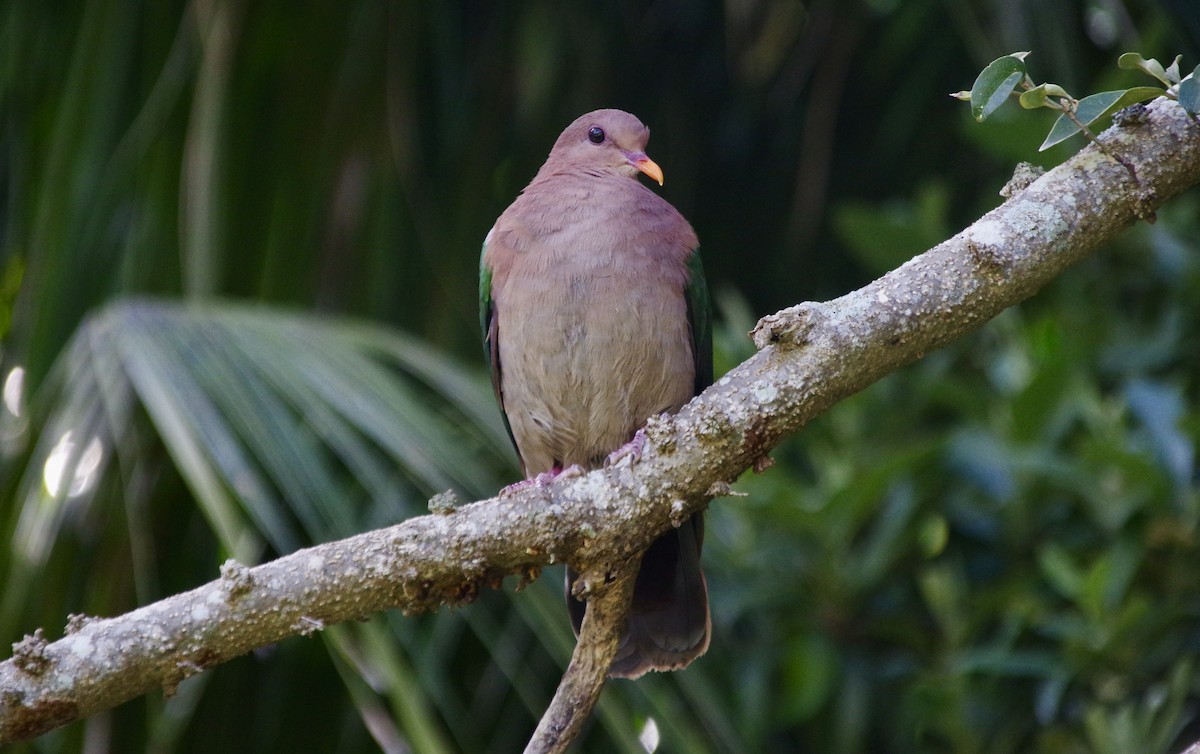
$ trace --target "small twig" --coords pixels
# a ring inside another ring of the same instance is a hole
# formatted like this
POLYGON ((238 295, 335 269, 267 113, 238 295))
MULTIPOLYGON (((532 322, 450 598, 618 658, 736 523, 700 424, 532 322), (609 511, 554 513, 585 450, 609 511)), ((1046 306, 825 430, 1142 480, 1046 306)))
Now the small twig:
POLYGON ((640 558, 623 565, 612 582, 590 597, 578 641, 570 662, 550 705, 542 717, 525 750, 525 754, 550 754, 562 752, 577 738, 597 701, 618 648, 618 642, 629 608, 640 558))

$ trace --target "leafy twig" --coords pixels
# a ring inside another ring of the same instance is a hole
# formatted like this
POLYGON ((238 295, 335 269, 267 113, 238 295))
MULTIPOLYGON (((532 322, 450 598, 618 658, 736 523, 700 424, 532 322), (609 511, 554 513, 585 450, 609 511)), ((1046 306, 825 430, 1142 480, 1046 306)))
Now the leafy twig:
POLYGON ((1164 68, 1157 60, 1144 58, 1138 53, 1125 53, 1118 59, 1118 66, 1124 69, 1140 70, 1154 77, 1166 87, 1146 86, 1096 93, 1077 100, 1059 85, 1050 82, 1035 85, 1028 74, 1025 61, 1029 52, 1018 52, 993 60, 977 77, 970 91, 960 91, 950 96, 971 102, 973 115, 979 122, 985 119, 1011 97, 1017 97, 1021 106, 1027 109, 1044 107, 1061 112, 1038 151, 1043 151, 1078 133, 1125 168, 1136 185, 1142 185, 1133 164, 1097 137, 1089 128, 1098 121, 1124 108, 1162 96, 1177 101, 1194 120, 1200 107, 1200 65, 1189 77, 1181 78, 1179 67, 1181 56, 1177 56, 1170 66, 1164 68))

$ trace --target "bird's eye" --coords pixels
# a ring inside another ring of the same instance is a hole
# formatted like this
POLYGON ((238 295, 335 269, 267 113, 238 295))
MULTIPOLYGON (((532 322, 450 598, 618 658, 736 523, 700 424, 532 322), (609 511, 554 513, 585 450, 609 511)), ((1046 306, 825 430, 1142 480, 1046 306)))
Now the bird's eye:
POLYGON ((588 139, 594 144, 601 144, 605 139, 605 133, 603 129, 597 126, 592 126, 588 132, 588 139))

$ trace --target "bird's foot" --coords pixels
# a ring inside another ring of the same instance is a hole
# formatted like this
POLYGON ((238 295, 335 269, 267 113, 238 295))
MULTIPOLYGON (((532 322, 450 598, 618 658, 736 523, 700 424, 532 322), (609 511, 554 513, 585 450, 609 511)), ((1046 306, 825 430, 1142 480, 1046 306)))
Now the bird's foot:
POLYGON ((555 477, 556 479, 567 480, 572 479, 586 475, 587 470, 578 464, 574 464, 557 472, 555 477))
POLYGON ((563 473, 563 468, 556 466, 548 471, 542 472, 532 478, 524 479, 506 486, 499 491, 498 497, 510 497, 523 490, 531 486, 539 488, 544 488, 557 478, 563 473))
POLYGON ((506 498, 514 496, 522 490, 532 485, 535 481, 531 479, 524 479, 517 482, 507 485, 499 490, 497 496, 501 498, 506 498))
POLYGON ((561 474, 563 470, 560 466, 554 466, 549 470, 538 474, 531 480, 534 486, 541 488, 548 486, 552 482, 561 474))
POLYGON ((647 440, 644 429, 638 429, 630 441, 610 453, 605 462, 606 467, 614 466, 628 458, 631 465, 639 462, 646 448, 647 440))

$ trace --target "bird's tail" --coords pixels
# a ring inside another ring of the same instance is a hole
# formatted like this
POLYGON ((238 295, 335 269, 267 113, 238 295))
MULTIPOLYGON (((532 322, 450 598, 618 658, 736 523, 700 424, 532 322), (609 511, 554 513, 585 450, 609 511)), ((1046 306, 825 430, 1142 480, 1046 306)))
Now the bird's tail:
MULTIPOLYGON (((711 627, 706 584, 700 564, 703 530, 702 514, 697 514, 677 528, 667 532, 652 544, 643 557, 636 580, 629 615, 609 677, 636 678, 651 670, 665 671, 682 668, 704 653, 708 647, 711 627)), ((576 574, 567 569, 567 601, 575 633, 579 633, 585 611, 585 604, 573 598, 569 593, 576 574)))

